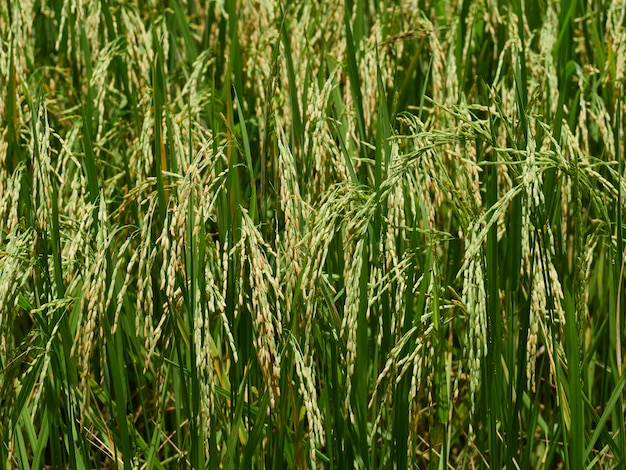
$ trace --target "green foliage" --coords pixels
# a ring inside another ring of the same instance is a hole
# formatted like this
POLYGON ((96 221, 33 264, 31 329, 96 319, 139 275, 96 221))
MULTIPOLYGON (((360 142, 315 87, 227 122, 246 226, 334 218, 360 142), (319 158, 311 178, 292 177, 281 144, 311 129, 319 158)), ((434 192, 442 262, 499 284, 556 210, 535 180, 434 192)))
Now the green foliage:
POLYGON ((621 6, 609 2, 499 1, 193 2, 35 2, 12 0, 0 5, 0 130, 0 468, 476 468, 619 468, 626 465, 624 218, 624 37, 621 6))

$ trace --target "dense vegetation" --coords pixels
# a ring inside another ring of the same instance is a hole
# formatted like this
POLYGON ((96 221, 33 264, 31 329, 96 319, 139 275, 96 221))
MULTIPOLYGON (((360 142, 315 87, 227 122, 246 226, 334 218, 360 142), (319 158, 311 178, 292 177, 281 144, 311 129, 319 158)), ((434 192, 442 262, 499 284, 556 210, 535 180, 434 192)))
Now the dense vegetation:
POLYGON ((206 2, 11 0, 0 3, 0 465, 4 468, 475 468, 613 468, 626 466, 625 419, 624 143, 625 3, 600 0, 329 1, 226 0, 206 2))

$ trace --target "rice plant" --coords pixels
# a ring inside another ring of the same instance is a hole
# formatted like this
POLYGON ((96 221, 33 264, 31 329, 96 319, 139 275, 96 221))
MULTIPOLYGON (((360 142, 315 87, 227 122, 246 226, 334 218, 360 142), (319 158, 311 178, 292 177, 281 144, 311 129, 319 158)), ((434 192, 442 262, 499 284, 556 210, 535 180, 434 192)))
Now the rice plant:
POLYGON ((69 468, 440 468, 621 468, 625 467, 626 301, 624 77, 626 66, 625 4, 600 0, 344 1, 59 1, 11 0, 0 4, 0 375, 0 467, 10 469, 69 468))

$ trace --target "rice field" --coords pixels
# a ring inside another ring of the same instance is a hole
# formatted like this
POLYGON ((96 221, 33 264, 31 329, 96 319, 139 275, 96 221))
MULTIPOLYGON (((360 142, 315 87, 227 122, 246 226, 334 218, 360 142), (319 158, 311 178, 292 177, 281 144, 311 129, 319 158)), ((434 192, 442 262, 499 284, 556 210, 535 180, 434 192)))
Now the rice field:
POLYGON ((0 4, 0 465, 7 469, 76 468, 220 468, 577 469, 625 467, 626 302, 625 143, 626 2, 597 0, 319 1, 243 0, 239 1, 11 0, 0 4))

